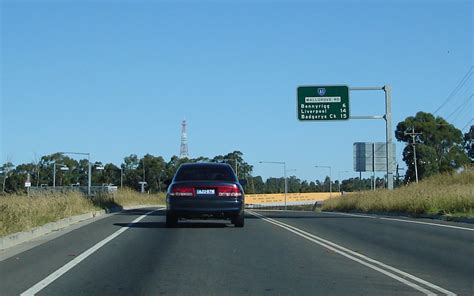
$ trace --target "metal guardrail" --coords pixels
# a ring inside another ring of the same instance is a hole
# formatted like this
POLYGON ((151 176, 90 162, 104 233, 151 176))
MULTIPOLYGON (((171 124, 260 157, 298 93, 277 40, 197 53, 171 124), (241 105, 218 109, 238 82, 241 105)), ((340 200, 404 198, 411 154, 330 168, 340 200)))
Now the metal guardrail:
MULTIPOLYGON (((246 204, 245 207, 247 209, 281 209, 285 207, 285 203, 283 202, 275 202, 273 203, 258 203, 246 204)), ((324 201, 318 200, 315 200, 311 201, 301 201, 287 202, 286 206, 290 208, 296 208, 308 206, 311 206, 312 210, 321 207, 324 201)))
MULTIPOLYGON (((45 193, 49 192, 50 193, 58 193, 79 192, 87 195, 88 191, 88 186, 55 186, 57 187, 49 186, 44 186, 42 187, 29 187, 29 193, 33 195, 36 194, 45 193)), ((114 193, 118 191, 118 186, 91 186, 91 196, 100 193, 114 193)))

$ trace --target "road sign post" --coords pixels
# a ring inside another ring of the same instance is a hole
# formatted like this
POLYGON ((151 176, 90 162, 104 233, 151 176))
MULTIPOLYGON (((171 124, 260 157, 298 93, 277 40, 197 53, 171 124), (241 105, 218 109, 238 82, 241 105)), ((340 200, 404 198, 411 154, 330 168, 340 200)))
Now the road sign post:
MULTIPOLYGON (((324 86, 299 86, 297 89, 297 112, 298 120, 303 121, 326 121, 356 119, 384 119, 386 123, 386 147, 392 146, 392 124, 391 101, 391 88, 388 84, 381 87, 350 87, 342 85, 324 86), (349 91, 383 90, 385 94, 385 114, 372 116, 350 116, 349 103, 349 91)), ((386 149, 386 159, 387 189, 393 190, 393 171, 390 167, 389 162, 392 157, 390 149, 386 149)))
MULTIPOLYGON (((391 100, 391 88, 389 85, 385 85, 382 87, 352 87, 348 90, 353 91, 364 91, 379 90, 383 90, 385 94, 385 114, 381 116, 380 115, 370 116, 351 116, 350 119, 384 119, 386 124, 386 146, 389 147, 392 145, 392 123, 391 100)), ((392 156, 391 155, 390 149, 386 149, 386 159, 387 189, 392 190, 393 188, 393 171, 390 166, 389 162, 392 156)))

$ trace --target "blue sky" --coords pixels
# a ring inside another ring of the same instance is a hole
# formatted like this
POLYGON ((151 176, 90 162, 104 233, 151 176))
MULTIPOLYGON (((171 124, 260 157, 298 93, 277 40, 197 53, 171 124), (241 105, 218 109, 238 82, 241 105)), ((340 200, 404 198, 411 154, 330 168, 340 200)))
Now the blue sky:
MULTIPOLYGON (((132 1, 128 2, 94 1, 1 1, 1 163, 10 160, 16 164, 31 161, 38 156, 66 150, 91 152, 93 159, 118 164, 130 153, 161 155, 167 159, 179 153, 181 119, 186 118, 189 125, 189 152, 192 157, 225 154, 234 150, 242 151, 246 160, 254 166, 254 175, 281 176, 280 166, 258 164, 259 160, 286 161, 288 169, 298 169, 293 174, 303 179, 322 179, 327 172, 313 165, 332 165, 334 179, 339 171, 351 171, 343 177, 353 176, 352 145, 356 142, 385 141, 385 125, 383 120, 353 120, 341 122, 298 122, 296 114, 296 89, 298 85, 345 84, 351 86, 380 86, 389 83, 393 89, 393 125, 418 111, 433 112, 443 103, 473 65, 473 1, 405 1, 381 3, 364 1, 274 2, 182 2, 132 1)), ((472 76, 437 114, 446 117, 454 112, 452 122, 460 129, 473 118, 472 76)), ((384 113, 383 92, 353 92, 351 96, 351 115, 380 115, 384 113)), ((401 156, 403 144, 397 144, 397 159, 404 166, 401 156)))

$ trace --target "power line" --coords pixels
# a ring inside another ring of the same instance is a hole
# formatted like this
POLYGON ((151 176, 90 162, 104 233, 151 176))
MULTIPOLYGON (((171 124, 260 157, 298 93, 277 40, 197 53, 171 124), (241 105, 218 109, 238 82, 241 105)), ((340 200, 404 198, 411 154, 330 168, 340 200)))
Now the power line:
POLYGON ((471 66, 467 73, 464 76, 457 86, 455 88, 444 101, 433 113, 435 114, 449 102, 464 85, 469 79, 472 76, 473 72, 474 66, 471 66))
POLYGON ((461 131, 465 131, 463 130, 468 127, 474 120, 474 118, 470 118, 472 119, 461 129, 461 131))
POLYGON ((466 114, 469 117, 472 117, 468 115, 472 115, 472 104, 466 104, 464 107, 466 108, 461 108, 461 109, 458 113, 455 118, 452 119, 452 121, 462 121, 466 116, 466 114))
MULTIPOLYGON (((448 119, 456 113, 460 111, 462 107, 465 107, 466 103, 470 101, 473 98, 474 94, 471 94, 468 98, 459 105, 451 114, 446 117, 446 120, 450 120, 448 119)), ((457 117, 456 115, 455 117, 457 117)))

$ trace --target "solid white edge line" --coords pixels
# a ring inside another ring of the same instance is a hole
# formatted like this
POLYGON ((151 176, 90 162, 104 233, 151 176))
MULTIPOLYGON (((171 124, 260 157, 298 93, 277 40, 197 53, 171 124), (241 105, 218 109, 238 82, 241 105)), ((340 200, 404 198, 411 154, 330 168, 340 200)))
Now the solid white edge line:
POLYGON ((450 228, 459 229, 463 230, 474 231, 474 228, 470 228, 457 226, 441 224, 426 222, 420 221, 416 221, 400 219, 393 218, 379 217, 379 219, 392 221, 396 221, 408 223, 422 224, 436 226, 450 228))
POLYGON ((409 223, 421 224, 434 226, 450 228, 463 230, 474 231, 474 228, 470 228, 458 226, 441 224, 428 222, 420 221, 416 221, 403 219, 391 218, 385 217, 371 216, 360 214, 354 214, 335 212, 323 212, 323 214, 334 214, 350 216, 358 217, 371 218, 379 219, 384 220, 395 221, 409 223))
POLYGON ((297 228, 279 221, 269 218, 267 218, 273 220, 277 223, 281 223, 287 225, 287 226, 314 238, 347 252, 353 255, 361 258, 373 263, 381 266, 392 271, 400 274, 413 280, 432 288, 448 295, 456 295, 451 292, 443 288, 412 275, 388 265, 361 254, 348 249, 329 241, 297 228))
POLYGON ((336 214, 341 215, 354 217, 367 218, 375 219, 378 217, 374 216, 359 214, 344 213, 336 212, 321 212, 321 214, 336 214))
POLYGON ((367 266, 414 288, 426 294, 426 290, 429 295, 437 295, 425 289, 398 276, 387 271, 383 270, 378 267, 354 257, 352 256, 356 256, 390 270, 408 278, 445 294, 453 296, 457 294, 417 277, 373 259, 353 251, 329 241, 282 222, 266 217, 263 215, 249 211, 249 213, 262 219, 296 234, 322 246, 332 250, 350 259, 367 266), (343 253, 345 252, 350 254, 343 253))
POLYGON ((39 292, 47 286, 63 275, 82 261, 91 255, 103 246, 124 232, 129 229, 132 224, 140 221, 152 213, 157 211, 164 210, 164 207, 156 210, 150 211, 139 217, 135 219, 131 222, 125 227, 123 227, 88 249, 60 268, 55 271, 39 282, 19 295, 24 296, 34 295, 39 292))

